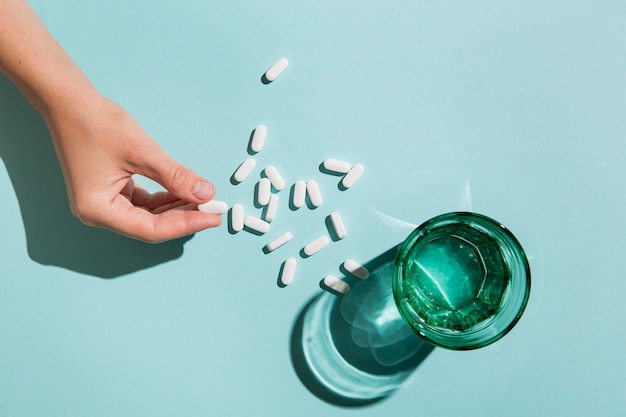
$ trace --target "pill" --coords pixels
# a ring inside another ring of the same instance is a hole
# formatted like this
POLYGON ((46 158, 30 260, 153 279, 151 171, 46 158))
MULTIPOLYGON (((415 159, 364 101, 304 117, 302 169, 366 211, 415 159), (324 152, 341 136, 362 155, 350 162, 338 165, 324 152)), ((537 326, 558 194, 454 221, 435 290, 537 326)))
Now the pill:
POLYGON ((306 192, 306 183, 301 180, 297 180, 294 187, 293 200, 293 206, 297 208, 301 208, 305 204, 306 192))
POLYGON ((273 240, 267 244, 265 248, 266 248, 267 252, 271 252, 277 249, 285 244, 290 241, 293 237, 291 233, 290 232, 286 232, 273 240))
POLYGON ((204 203, 198 205, 198 210, 202 212, 210 213, 215 214, 220 214, 218 215, 224 214, 228 210, 228 206, 225 202, 216 200, 211 200, 211 201, 204 203))
POLYGON ((309 180, 306 184, 306 189, 311 203, 314 207, 318 207, 322 205, 323 199, 318 185, 315 180, 309 180))
POLYGON ((244 223, 245 227, 262 234, 267 233, 270 229, 270 224, 263 220, 253 216, 244 216, 244 223))
POLYGON ((278 171, 274 166, 271 165, 266 167, 264 171, 266 176, 269 180, 274 188, 278 191, 282 190, 286 186, 285 182, 283 178, 278 171))
POLYGON ((239 183, 245 180, 252 171, 256 165, 256 161, 252 158, 247 158, 238 168, 234 174, 234 180, 239 183))
POLYGON ((284 70, 288 67, 288 59, 282 58, 275 63, 266 71, 264 75, 266 80, 270 82, 274 81, 277 77, 281 75, 284 70))
POLYGON ((323 161, 323 166, 326 170, 338 173, 345 174, 349 172, 351 168, 350 163, 336 159, 328 158, 323 161))
POLYGON ((280 278, 280 280, 283 285, 286 286, 292 283, 295 273, 297 262, 295 258, 289 258, 284 262, 280 278))
POLYGON ((341 183, 345 188, 349 188, 353 186, 364 172, 364 166, 360 164, 357 164, 346 174, 341 183))
POLYGON ((347 282, 343 281, 336 277, 331 275, 327 275, 323 280, 323 284, 328 288, 336 292, 342 294, 347 294, 350 290, 350 286, 347 282))
POLYGON ((262 206, 266 206, 269 202, 270 197, 271 193, 271 184, 268 178, 263 178, 258 182, 257 189, 257 200, 258 204, 262 206))
POLYGON ((311 256, 319 251, 325 247, 329 244, 329 238, 326 236, 320 236, 320 237, 307 244, 303 249, 305 255, 311 256))
POLYGON ((234 204, 231 210, 231 227, 233 231, 238 232, 242 230, 244 226, 244 212, 242 204, 234 204))
POLYGON ((344 223, 343 222, 339 213, 339 212, 336 211, 330 214, 331 222, 332 224, 338 239, 342 239, 347 236, 347 234, 344 223))
POLYGON ((343 263, 343 267, 349 272, 355 276, 360 279, 366 279, 369 275, 369 271, 364 267, 352 259, 348 259, 343 263))
POLYGON ((267 204, 264 218, 265 216, 265 221, 270 222, 274 221, 277 212, 279 199, 279 196, 275 194, 271 194, 269 199, 268 206, 267 204))
POLYGON ((256 127, 253 134, 250 145, 250 149, 254 152, 260 152, 263 148, 267 133, 267 127, 261 124, 256 127))

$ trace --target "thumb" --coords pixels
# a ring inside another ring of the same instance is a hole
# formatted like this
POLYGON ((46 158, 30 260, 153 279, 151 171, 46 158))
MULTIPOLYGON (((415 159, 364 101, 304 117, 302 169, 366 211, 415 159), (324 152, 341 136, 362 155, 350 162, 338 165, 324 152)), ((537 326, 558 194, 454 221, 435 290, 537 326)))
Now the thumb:
POLYGON ((149 171, 149 177, 163 186, 168 191, 177 197, 188 202, 201 203, 211 200, 215 194, 215 188, 212 183, 201 177, 187 167, 168 157, 157 165, 154 164, 149 171))

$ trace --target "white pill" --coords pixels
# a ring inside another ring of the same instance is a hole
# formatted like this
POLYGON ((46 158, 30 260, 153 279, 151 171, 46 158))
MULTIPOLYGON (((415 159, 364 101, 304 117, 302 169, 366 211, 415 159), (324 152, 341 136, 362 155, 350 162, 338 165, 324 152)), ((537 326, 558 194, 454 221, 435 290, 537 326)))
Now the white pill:
POLYGON ((266 248, 267 252, 271 252, 277 249, 285 244, 290 241, 293 237, 291 233, 290 232, 286 232, 270 242, 266 245, 266 248))
POLYGON ((216 200, 211 200, 211 201, 204 203, 198 205, 198 210, 202 212, 210 213, 215 214, 220 214, 218 215, 224 214, 228 210, 228 206, 225 202, 216 200))
POLYGON ((271 184, 268 178, 262 178, 259 182, 257 188, 257 201, 259 205, 264 206, 268 205, 271 193, 271 184))
POLYGON ((264 218, 265 216, 265 221, 270 222, 274 221, 277 212, 279 199, 279 196, 275 194, 271 194, 269 199, 268 206, 267 204, 264 218))
POLYGON ((303 249, 304 253, 308 256, 311 256, 319 251, 328 245, 330 241, 327 236, 320 236, 320 237, 307 244, 303 249))
POLYGON ((306 189, 311 203, 314 207, 318 207, 322 205, 323 199, 318 185, 315 180, 309 180, 306 184, 306 189))
POLYGON ((292 283, 295 274, 297 262, 295 258, 289 258, 284 262, 280 278, 280 280, 283 285, 286 286, 292 283))
POLYGON ((263 220, 253 216, 244 216, 244 225, 248 228, 262 234, 267 233, 270 229, 270 224, 263 220))
POLYGON ((351 168, 350 163, 336 159, 328 158, 323 161, 323 166, 326 170, 338 173, 345 174, 349 172, 351 168))
POLYGON ((241 164, 234 174, 234 179, 239 183, 245 180, 252 171, 256 165, 256 161, 252 158, 248 158, 241 164))
POLYGON ((357 164, 348 172, 342 180, 342 184, 345 188, 349 188, 353 186, 364 172, 364 166, 360 164, 357 164))
POLYGON ((271 165, 266 167, 264 171, 266 176, 269 180, 274 188, 278 191, 282 190, 286 186, 285 182, 283 178, 278 171, 274 166, 271 165))
POLYGON ((256 127, 251 140, 250 147, 253 152, 260 152, 263 148, 267 133, 267 127, 261 124, 256 127))
POLYGON ((306 183, 301 180, 297 180, 294 187, 293 200, 293 206, 297 208, 301 208, 305 204, 306 192, 306 183))
POLYGON ((242 230, 244 226, 244 210, 242 204, 234 204, 231 210, 231 227, 233 231, 238 232, 242 230))
POLYGON ((328 288, 336 292, 342 294, 347 294, 350 290, 350 285, 346 282, 339 279, 331 275, 327 275, 323 280, 323 284, 328 288))
POLYGON ((346 237, 347 235, 346 229, 344 224, 339 213, 339 212, 336 211, 330 214, 331 222, 332 224, 338 239, 342 239, 346 237))
POLYGON ((277 77, 281 75, 284 70, 288 67, 288 60, 284 58, 281 58, 268 69, 265 73, 265 79, 269 82, 274 81, 277 77))
POLYGON ((355 276, 360 279, 366 279, 369 275, 369 271, 364 267, 352 259, 347 259, 343 264, 344 268, 349 272, 355 276))

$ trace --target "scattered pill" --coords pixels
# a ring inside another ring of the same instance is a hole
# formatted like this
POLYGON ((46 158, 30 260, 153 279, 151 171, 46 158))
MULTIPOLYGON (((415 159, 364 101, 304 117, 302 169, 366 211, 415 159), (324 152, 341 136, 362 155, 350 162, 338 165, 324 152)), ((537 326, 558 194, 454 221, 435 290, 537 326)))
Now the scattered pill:
POLYGON ((281 75, 284 70, 288 67, 288 59, 282 58, 275 63, 266 71, 264 75, 266 80, 270 82, 274 81, 277 77, 281 75))
POLYGON ((257 201, 259 205, 264 206, 268 205, 271 193, 271 184, 268 178, 261 178, 258 184, 257 191, 257 201))
POLYGON ((244 216, 244 223, 245 227, 262 234, 267 233, 270 229, 270 224, 263 220, 253 216, 244 216))
POLYGON ((271 165, 266 167, 264 171, 266 176, 269 180, 274 188, 278 191, 282 190, 286 186, 285 182, 283 178, 278 171, 274 166, 271 165))
POLYGON ((349 172, 351 168, 350 163, 336 159, 328 158, 323 161, 323 166, 326 170, 338 173, 345 174, 349 172))
POLYGON ((202 212, 210 213, 215 214, 220 214, 218 215, 224 214, 228 210, 228 206, 225 202, 216 200, 211 200, 211 201, 204 203, 198 205, 198 210, 202 212))
POLYGON ((267 204, 264 218, 265 216, 265 221, 270 222, 274 221, 277 211, 278 207, 279 197, 277 194, 271 194, 269 199, 268 206, 267 204))
POLYGON ((293 200, 293 206, 297 208, 301 208, 305 204, 306 192, 306 183, 301 180, 297 180, 294 187, 293 200))
POLYGON ((364 166, 360 164, 357 164, 346 174, 341 183, 345 188, 349 188, 353 186, 364 172, 364 166))
POLYGON ((261 124, 256 127, 253 134, 250 145, 251 150, 256 153, 260 152, 263 148, 265 141, 267 133, 267 127, 261 124))
POLYGON ((252 158, 247 158, 238 168, 234 174, 234 180, 239 183, 245 180, 252 171, 256 165, 256 161, 252 158))
POLYGON ((242 204, 234 204, 231 210, 231 227, 233 231, 238 232, 242 230, 244 226, 244 212, 242 204))
POLYGON ((303 249, 305 255, 311 256, 319 251, 325 247, 329 244, 329 238, 326 236, 320 236, 320 237, 307 244, 303 249))
POLYGON ((343 281, 336 277, 331 275, 327 275, 323 280, 323 284, 328 288, 336 292, 342 294, 347 294, 350 290, 350 286, 347 282, 343 281))
POLYGON ((318 207, 322 205, 323 199, 318 185, 315 180, 309 180, 306 184, 306 189, 311 203, 314 207, 318 207))
POLYGON ((292 234, 290 232, 286 232, 273 240, 267 244, 265 248, 266 248, 267 252, 271 252, 277 249, 288 242, 293 238, 292 234))
POLYGON ((280 280, 283 285, 286 286, 292 283, 295 273, 297 262, 295 258, 288 258, 283 264, 282 273, 281 271, 280 280))
POLYGON ((346 229, 344 224, 339 213, 339 212, 336 211, 330 214, 331 222, 332 224, 338 239, 342 239, 346 237, 347 235, 346 229))
POLYGON ((344 268, 349 272, 355 276, 360 279, 366 279, 369 275, 369 271, 364 267, 352 259, 347 259, 343 264, 344 268))

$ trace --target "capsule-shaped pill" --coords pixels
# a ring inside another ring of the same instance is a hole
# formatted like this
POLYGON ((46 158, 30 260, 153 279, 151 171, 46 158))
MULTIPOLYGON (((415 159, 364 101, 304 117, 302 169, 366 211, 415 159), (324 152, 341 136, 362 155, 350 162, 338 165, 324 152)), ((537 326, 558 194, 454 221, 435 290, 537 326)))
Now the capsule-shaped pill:
POLYGON ((295 208, 301 208, 305 204, 306 192, 306 183, 302 180, 297 180, 294 186, 293 200, 292 203, 295 208))
POLYGON ((289 64, 287 59, 281 58, 268 69, 264 74, 264 78, 268 83, 273 81, 285 71, 289 64))
POLYGON ((323 286, 337 293, 343 294, 347 294, 350 290, 350 286, 347 282, 343 281, 336 277, 332 275, 326 275, 323 280, 323 286))
POLYGON ((347 235, 346 229, 339 212, 335 211, 336 212, 331 213, 330 217, 333 228, 338 239, 342 239, 346 237, 347 235))
POLYGON ((244 216, 244 226, 247 228, 257 232, 261 234, 267 233, 270 229, 270 224, 263 220, 253 216, 244 216))
POLYGON ((353 186, 358 180, 364 172, 364 166, 360 164, 356 164, 344 177, 341 183, 345 188, 349 188, 353 186))
POLYGON ((269 164, 264 171, 266 176, 269 180, 274 188, 278 191, 283 190, 286 184, 283 178, 275 167, 269 164))
POLYGON ((210 213, 219 215, 224 214, 228 210, 228 206, 225 202, 216 200, 212 200, 198 205, 198 210, 202 212, 210 213))
POLYGON ((318 185, 315 180, 309 180, 306 184, 306 188, 309 199, 311 203, 314 207, 318 207, 322 205, 323 201, 322 195, 318 185))
POLYGON ((262 178, 258 183, 257 190, 257 201, 259 205, 264 206, 268 205, 271 193, 271 184, 268 178, 262 178))
POLYGON ((280 276, 280 281, 284 287, 292 283, 294 278, 297 264, 296 258, 288 258, 283 264, 282 270, 280 276))
POLYGON ((277 194, 271 194, 265 211, 265 221, 270 222, 274 221, 277 211, 278 207, 279 197, 277 194))
POLYGON ((240 183, 245 180, 252 171, 256 165, 256 161, 252 158, 248 158, 241 164, 235 172, 233 176, 234 180, 238 183, 240 183))
POLYGON ((340 160, 328 158, 323 161, 323 166, 326 170, 337 173, 344 174, 348 173, 350 171, 351 167, 350 163, 340 160))
POLYGON ((261 124, 257 126, 254 130, 251 140, 250 145, 251 150, 256 153, 260 152, 263 148, 267 133, 267 127, 261 124))
POLYGON ((304 254, 307 256, 311 256, 319 251, 328 245, 330 241, 327 236, 320 236, 320 237, 312 241, 306 245, 303 249, 304 254))
POLYGON ((351 259, 347 259, 343 264, 344 269, 356 277, 360 279, 364 279, 368 278, 369 272, 366 268, 355 261, 351 259))
POLYGON ((273 240, 270 242, 266 244, 265 249, 267 253, 274 251, 288 242, 293 238, 293 236, 290 232, 286 232, 273 240))
POLYGON ((242 230, 244 226, 244 210, 242 204, 235 204, 232 208, 230 213, 231 217, 231 227, 234 232, 238 232, 242 230))

